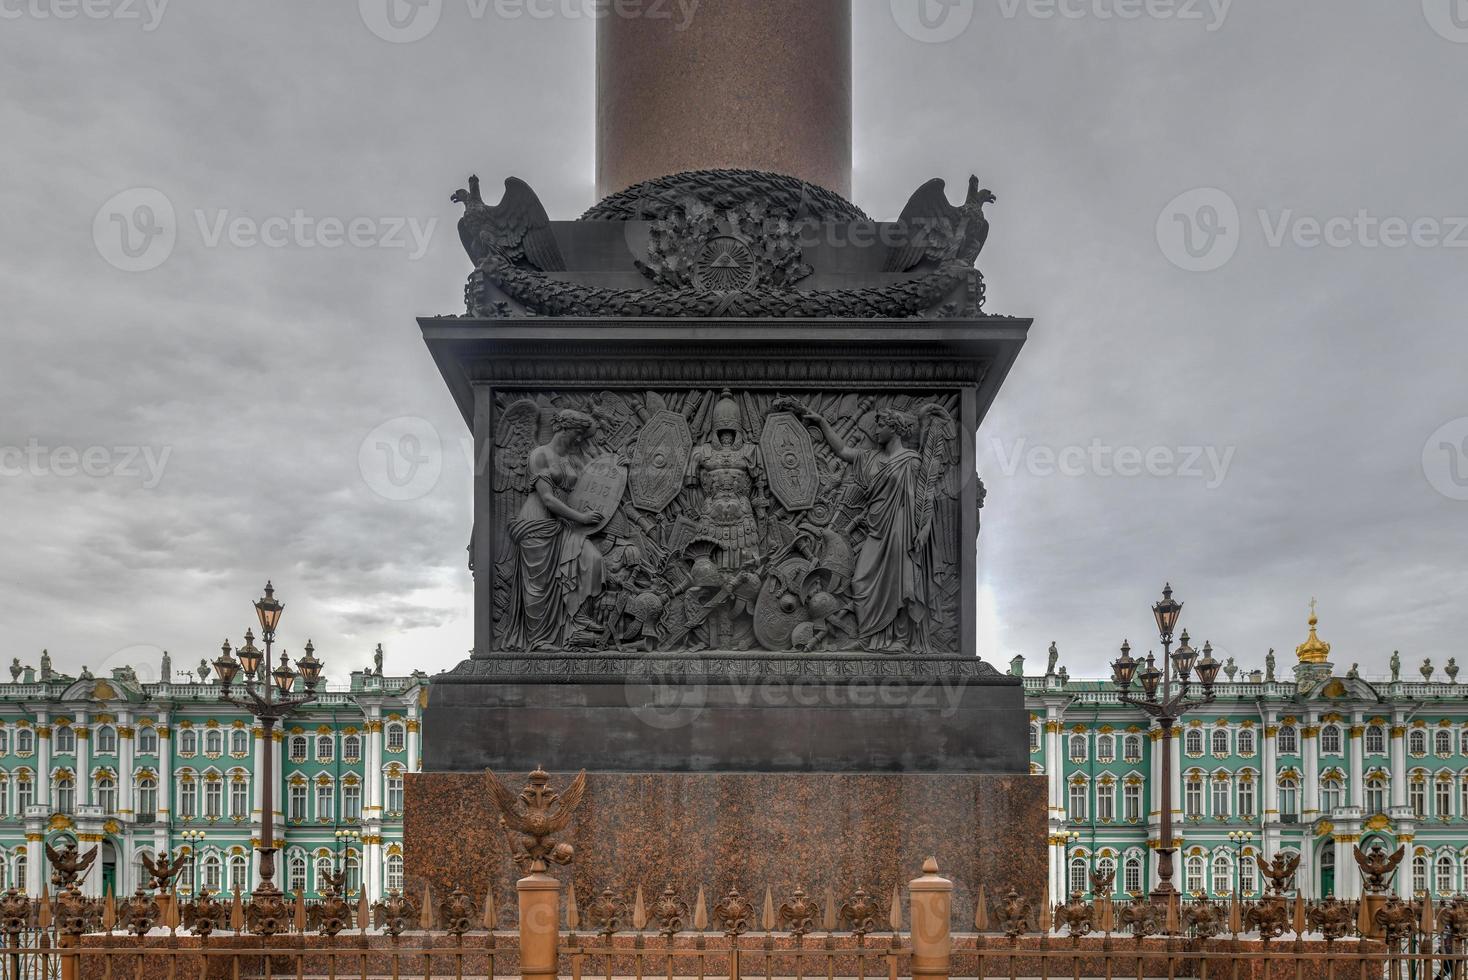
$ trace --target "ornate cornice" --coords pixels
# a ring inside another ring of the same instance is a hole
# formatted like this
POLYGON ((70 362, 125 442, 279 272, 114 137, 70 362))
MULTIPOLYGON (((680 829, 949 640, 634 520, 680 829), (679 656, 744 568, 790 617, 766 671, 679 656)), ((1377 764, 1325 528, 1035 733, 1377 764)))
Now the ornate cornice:
POLYGON ((497 655, 463 661, 454 669, 435 678, 434 683, 477 683, 487 678, 547 683, 572 682, 657 683, 658 679, 673 677, 684 683, 715 683, 734 678, 816 678, 835 681, 860 681, 868 678, 930 680, 942 678, 962 678, 1008 685, 1020 682, 978 658, 962 656, 892 657, 879 654, 848 654, 803 655, 710 653, 702 654, 585 655, 559 654, 555 657, 531 657, 520 655, 497 655))

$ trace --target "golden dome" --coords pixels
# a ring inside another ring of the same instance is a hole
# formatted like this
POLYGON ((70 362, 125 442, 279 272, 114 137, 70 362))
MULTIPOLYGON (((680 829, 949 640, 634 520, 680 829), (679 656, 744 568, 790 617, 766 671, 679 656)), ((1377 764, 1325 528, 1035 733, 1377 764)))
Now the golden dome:
POLYGON ((1322 641, 1318 638, 1316 630, 1318 620, 1315 610, 1315 600, 1311 599, 1311 614, 1308 620, 1309 634, 1307 640, 1296 648, 1296 653, 1299 660, 1304 663, 1323 664, 1328 662, 1328 656, 1331 648, 1330 644, 1322 641))

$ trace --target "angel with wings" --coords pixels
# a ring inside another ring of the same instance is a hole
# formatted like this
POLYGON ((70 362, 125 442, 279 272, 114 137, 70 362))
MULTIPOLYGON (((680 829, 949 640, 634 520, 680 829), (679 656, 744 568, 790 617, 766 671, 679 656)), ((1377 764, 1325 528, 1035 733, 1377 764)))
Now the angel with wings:
POLYGON ((953 423, 941 406, 928 405, 915 414, 889 407, 877 410, 871 435, 877 449, 850 446, 822 414, 802 408, 801 418, 818 429, 836 455, 850 465, 850 475, 863 493, 866 535, 858 550, 852 580, 852 592, 857 612, 859 641, 870 650, 904 652, 928 649, 932 547, 946 536, 933 534, 934 498, 948 466, 953 423), (907 444, 920 441, 925 425, 930 437, 921 453, 907 444))
POLYGON ((503 532, 514 552, 507 606, 500 617, 504 625, 503 649, 521 651, 561 648, 576 629, 586 601, 601 593, 604 577, 602 553, 588 538, 606 522, 607 516, 593 510, 580 510, 567 503, 586 464, 585 449, 597 426, 591 414, 564 408, 551 416, 549 440, 540 443, 541 410, 535 402, 527 399, 510 406, 498 430, 495 460, 495 489, 514 492, 522 501, 517 509, 505 514, 503 532))

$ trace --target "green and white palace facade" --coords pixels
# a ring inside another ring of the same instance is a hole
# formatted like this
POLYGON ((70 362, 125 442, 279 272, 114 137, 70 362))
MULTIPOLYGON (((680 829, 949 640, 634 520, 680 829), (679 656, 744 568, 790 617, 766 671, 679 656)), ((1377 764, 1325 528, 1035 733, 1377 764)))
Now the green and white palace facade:
MULTIPOLYGON (((1449 661, 1447 678, 1425 663, 1405 680, 1395 653, 1390 677, 1364 679, 1354 666, 1338 674, 1311 614, 1308 639, 1297 648, 1290 679, 1275 676, 1271 650, 1269 670, 1219 675, 1214 702, 1189 710, 1174 729, 1171 772, 1162 773, 1162 730, 1145 712, 1122 702, 1110 680, 1070 680, 1062 669, 1023 678, 1030 715, 1031 770, 1048 778, 1050 894, 1092 893, 1091 871, 1115 871, 1114 895, 1147 892, 1156 884, 1163 779, 1170 780, 1175 843, 1174 885, 1190 894, 1257 896, 1263 884, 1255 862, 1281 851, 1300 854, 1296 885, 1307 898, 1359 896, 1362 882, 1352 852, 1378 842, 1389 851, 1404 844, 1408 852, 1393 886, 1405 897, 1428 889, 1436 896, 1468 891, 1468 684, 1456 684, 1456 662, 1449 661)), ((1024 672, 1018 657, 1011 672, 1024 672)))
MULTIPOLYGON (((47 878, 44 845, 98 846, 100 854, 82 884, 89 895, 126 894, 145 882, 141 856, 189 854, 178 883, 181 894, 191 894, 197 883, 212 890, 250 892, 258 879, 257 847, 261 832, 264 752, 274 753, 277 884, 316 899, 325 873, 344 867, 352 891, 364 888, 372 901, 403 882, 402 822, 405 776, 419 768, 421 711, 426 699, 426 678, 353 673, 349 685, 323 687, 319 700, 287 718, 267 746, 264 731, 247 711, 220 701, 217 683, 141 683, 134 667, 115 668, 109 676, 73 678, 50 672, 44 659, 42 672, 12 664, 13 682, 0 685, 0 887, 16 886, 35 896, 47 878)), ((175 676, 165 663, 163 677, 175 676)))

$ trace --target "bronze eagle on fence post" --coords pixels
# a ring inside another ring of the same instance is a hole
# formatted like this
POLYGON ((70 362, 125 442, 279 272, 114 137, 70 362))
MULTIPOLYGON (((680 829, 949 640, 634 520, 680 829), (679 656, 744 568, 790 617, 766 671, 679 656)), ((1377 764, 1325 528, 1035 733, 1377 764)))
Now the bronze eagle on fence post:
POLYGON ((549 787, 549 774, 539 767, 528 776, 529 782, 517 796, 491 771, 487 771, 490 790, 500 814, 500 826, 505 829, 514 860, 529 873, 544 873, 547 869, 547 861, 564 866, 573 862, 574 848, 568 844, 555 842, 552 838, 566 828, 586 789, 586 771, 582 770, 562 794, 549 787))
POLYGON ((45 854, 52 868, 51 882, 58 889, 68 888, 86 875, 98 853, 98 848, 94 846, 84 854, 79 854, 76 842, 68 842, 59 853, 50 843, 44 845, 45 854))

